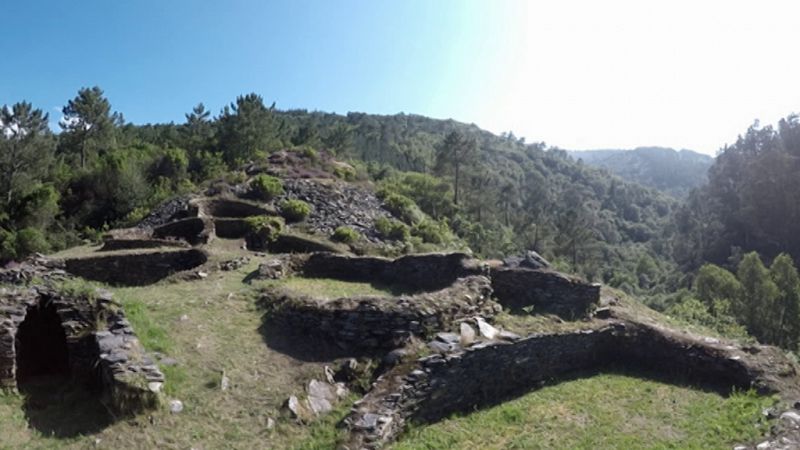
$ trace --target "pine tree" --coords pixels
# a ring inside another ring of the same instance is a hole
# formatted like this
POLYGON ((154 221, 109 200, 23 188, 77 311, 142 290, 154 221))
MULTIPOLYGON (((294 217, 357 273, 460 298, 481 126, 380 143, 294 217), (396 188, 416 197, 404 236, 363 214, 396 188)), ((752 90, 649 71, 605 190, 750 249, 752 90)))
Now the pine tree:
POLYGON ((78 153, 80 166, 83 169, 92 157, 97 154, 112 149, 116 144, 116 127, 122 124, 123 120, 121 114, 111 111, 111 105, 101 89, 97 86, 90 88, 82 88, 74 99, 70 100, 62 110, 64 116, 59 123, 63 131, 61 138, 63 153, 78 153))
POLYGON ((776 323, 773 314, 775 304, 780 291, 770 277, 769 273, 756 252, 752 252, 745 255, 738 267, 737 274, 742 287, 741 303, 739 304, 737 317, 743 322, 750 333, 760 340, 767 342, 773 337, 773 333, 770 329, 776 323))
POLYGON ((454 204, 459 205, 459 194, 462 181, 462 173, 463 169, 476 163, 478 155, 477 146, 476 142, 472 139, 466 137, 459 132, 453 131, 446 135, 443 141, 436 147, 436 159, 435 172, 440 175, 447 174, 452 174, 454 181, 454 204))
POLYGON ((7 209, 16 195, 22 194, 22 190, 40 180, 46 173, 52 159, 55 145, 54 137, 48 128, 48 115, 39 109, 34 109, 30 103, 22 102, 9 107, 5 105, 0 111, 0 175, 0 193, 7 209))
POLYGON ((785 348, 796 350, 800 339, 800 278, 797 270, 790 256, 782 252, 773 262, 770 268, 770 276, 780 292, 776 300, 773 315, 775 321, 774 328, 776 332, 775 340, 778 345, 785 348))
POLYGON ((261 152, 266 152, 276 149, 280 144, 277 138, 278 134, 278 122, 274 115, 274 102, 269 108, 264 105, 262 97, 254 93, 237 97, 236 102, 224 108, 219 119, 221 130, 220 143, 225 161, 231 168, 254 158, 261 152))

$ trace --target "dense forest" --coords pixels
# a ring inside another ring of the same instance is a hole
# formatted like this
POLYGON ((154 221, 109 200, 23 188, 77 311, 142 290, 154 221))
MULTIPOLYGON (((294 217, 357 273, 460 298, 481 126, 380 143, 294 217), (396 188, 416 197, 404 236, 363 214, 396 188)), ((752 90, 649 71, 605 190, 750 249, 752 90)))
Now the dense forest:
POLYGON ((606 169, 624 179, 638 183, 670 194, 677 198, 683 199, 694 189, 706 184, 708 180, 708 170, 714 161, 712 157, 689 150, 676 150, 668 148, 654 147, 639 147, 631 150, 603 150, 569 151, 570 155, 577 159, 581 159, 587 164, 606 169))
POLYGON ((795 115, 781 121, 777 128, 753 126, 733 145, 723 148, 709 171, 708 182, 681 200, 576 160, 563 150, 519 138, 509 131, 498 136, 468 124, 404 114, 384 116, 361 113, 335 114, 297 110, 280 110, 255 94, 242 95, 215 115, 199 104, 190 110, 184 123, 136 125, 126 122, 100 88, 82 89, 64 105, 57 134, 50 129, 48 115, 25 101, 4 107, 0 113, 0 261, 19 259, 31 253, 52 251, 99 238, 106 229, 134 225, 161 203, 177 195, 193 192, 217 180, 241 180, 243 168, 281 149, 296 148, 311 153, 324 150, 349 163, 356 171, 340 174, 350 182, 373 183, 387 202, 427 213, 435 229, 458 236, 482 257, 501 257, 534 249, 560 268, 644 297, 655 307, 726 332, 745 333, 795 349, 798 335, 788 324, 800 321, 794 263, 800 255, 799 218, 800 123, 795 115), (783 314, 767 323, 751 320, 747 308, 757 296, 764 305, 784 304, 783 314), (769 283, 769 296, 753 294, 769 283), (709 273, 725 280, 708 282, 709 273), (728 287, 708 291, 707 285, 728 287))

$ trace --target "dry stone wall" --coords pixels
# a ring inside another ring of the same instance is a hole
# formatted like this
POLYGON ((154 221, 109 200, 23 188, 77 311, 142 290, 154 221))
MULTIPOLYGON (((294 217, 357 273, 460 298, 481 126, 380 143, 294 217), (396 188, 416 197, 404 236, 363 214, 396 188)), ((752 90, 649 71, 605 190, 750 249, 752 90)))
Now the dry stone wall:
POLYGON ((461 279, 448 288, 438 291, 409 296, 391 297, 366 296, 326 301, 284 292, 269 293, 267 302, 274 308, 270 314, 271 319, 290 325, 294 329, 331 339, 346 347, 356 349, 389 349, 401 346, 412 336, 428 336, 436 331, 448 328, 456 320, 477 315, 490 315, 494 313, 494 303, 490 300, 491 289, 489 280, 481 275, 461 279))
POLYGON ((178 220, 158 227, 153 230, 153 237, 160 239, 181 239, 192 245, 207 244, 213 234, 213 223, 210 219, 197 217, 178 220))
POLYGON ((537 270, 525 268, 498 268, 491 271, 492 285, 495 296, 500 304, 512 311, 520 311, 528 307, 532 307, 532 313, 552 313, 567 319, 573 319, 586 316, 598 303, 600 294, 600 284, 590 284, 577 278, 546 269, 537 270))
POLYGON ((97 298, 77 297, 66 297, 52 288, 37 286, 29 289, 3 290, 0 294, 0 388, 13 389, 17 388, 16 371, 18 345, 27 345, 17 339, 17 332, 32 308, 51 307, 55 309, 64 333, 70 372, 73 378, 89 384, 99 384, 116 415, 132 414, 157 406, 164 381, 164 377, 152 360, 146 356, 123 312, 113 302, 109 292, 99 292, 97 298))
POLYGON ((344 422, 351 433, 341 447, 351 450, 380 448, 400 435, 409 420, 425 422, 436 421, 453 413, 493 404, 514 395, 536 387, 546 380, 579 370, 601 368, 610 364, 624 363, 626 367, 652 368, 655 361, 661 361, 658 368, 668 367, 670 372, 728 388, 735 387, 744 388, 755 387, 765 393, 779 393, 785 398, 796 398, 798 382, 797 367, 776 349, 762 346, 744 348, 728 343, 702 339, 646 324, 627 321, 609 321, 605 326, 569 333, 529 336, 513 341, 482 342, 451 353, 423 358, 410 366, 398 367, 380 377, 368 394, 358 402, 344 422))
POLYGON ((87 279, 117 285, 130 285, 134 286, 152 284, 174 273, 193 268, 205 263, 208 259, 206 252, 198 249, 139 253, 113 254, 69 259, 65 260, 65 268, 67 272, 87 279))
POLYGON ((324 253, 311 254, 303 269, 303 274, 310 277, 339 279, 352 281, 373 282, 406 287, 418 291, 441 289, 452 284, 459 278, 476 275, 484 275, 486 271, 479 261, 463 253, 452 253, 446 254, 438 253, 404 256, 393 260, 379 257, 357 257, 324 253))
POLYGON ((104 240, 104 245, 98 250, 103 251, 114 251, 138 249, 150 249, 164 247, 188 247, 189 245, 183 241, 164 239, 118 239, 112 238, 104 240))
POLYGON ((213 222, 216 236, 225 239, 240 239, 245 237, 252 229, 245 219, 235 218, 214 218, 213 222))
POLYGON ((220 198, 215 198, 200 203, 200 214, 217 218, 245 218, 254 216, 271 215, 277 215, 277 211, 259 206, 255 204, 239 200, 220 198))

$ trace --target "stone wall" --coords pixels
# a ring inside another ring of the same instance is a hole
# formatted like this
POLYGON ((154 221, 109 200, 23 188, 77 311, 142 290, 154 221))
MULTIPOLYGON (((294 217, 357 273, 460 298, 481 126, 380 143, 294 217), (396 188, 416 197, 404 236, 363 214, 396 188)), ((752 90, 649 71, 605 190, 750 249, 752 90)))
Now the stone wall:
POLYGON ((213 220, 216 237, 227 239, 243 239, 251 230, 251 228, 245 219, 229 218, 214 218, 213 220))
POLYGON ((190 269, 205 263, 207 259, 207 253, 198 249, 139 253, 115 254, 69 259, 65 260, 65 268, 67 272, 87 279, 111 284, 134 286, 152 284, 174 273, 190 269))
POLYGON ((193 245, 204 244, 208 242, 213 231, 213 223, 208 219, 194 217, 175 221, 158 227, 153 230, 153 237, 160 239, 181 239, 193 245))
POLYGON ((584 317, 598 304, 600 295, 600 284, 590 284, 577 278, 553 271, 547 270, 536 270, 524 268, 496 268, 491 270, 492 285, 497 301, 507 309, 518 312, 527 307, 532 307, 532 313, 552 313, 571 320, 580 317, 584 317))
POLYGON ((273 253, 308 253, 319 252, 342 253, 348 250, 347 246, 341 244, 337 244, 329 241, 295 233, 288 232, 284 232, 273 242, 269 244, 268 250, 273 253))
POLYGON ((208 200, 202 203, 201 210, 206 215, 217 218, 242 218, 265 215, 277 215, 276 211, 269 209, 244 201, 228 199, 217 198, 208 200))
POLYGON ((342 447, 350 450, 379 448, 397 438, 409 420, 424 422, 436 421, 453 413, 491 405, 539 386, 544 381, 576 371, 623 363, 626 368, 659 368, 661 374, 684 377, 726 388, 747 388, 753 386, 765 393, 779 393, 788 399, 797 395, 798 375, 796 366, 778 350, 770 347, 756 346, 745 348, 719 341, 700 338, 649 325, 627 321, 611 321, 602 327, 569 333, 530 336, 511 342, 483 342, 449 354, 435 355, 420 359, 409 367, 398 367, 380 377, 366 396, 356 403, 345 423, 350 433, 342 447))
POLYGON ((379 257, 359 257, 322 253, 311 255, 303 268, 303 274, 310 277, 329 278, 351 281, 373 282, 406 287, 413 291, 420 291, 441 289, 452 284, 459 278, 484 274, 485 270, 479 261, 463 253, 452 253, 448 254, 436 253, 404 256, 393 260, 379 257))
POLYGON ((148 249, 164 247, 188 247, 188 243, 183 241, 163 239, 118 239, 112 238, 104 240, 104 244, 100 249, 100 251, 113 251, 137 249, 148 249))
POLYGON ((110 293, 100 291, 93 300, 86 297, 67 298, 51 288, 37 286, 30 289, 0 292, 0 388, 15 390, 17 386, 16 377, 17 332, 30 309, 48 305, 53 306, 64 330, 70 370, 73 379, 92 385, 99 385, 116 415, 123 416, 158 406, 164 377, 152 360, 145 356, 137 338, 121 310, 111 299, 110 293))
POLYGON ((410 296, 390 297, 367 296, 332 300, 315 299, 305 296, 295 295, 286 291, 267 294, 266 303, 273 306, 269 317, 296 330, 332 340, 347 348, 358 349, 389 349, 401 346, 412 336, 427 337, 437 331, 449 328, 457 319, 475 316, 492 314, 493 304, 490 299, 491 291, 489 280, 481 275, 461 279, 450 287, 439 291, 410 296))

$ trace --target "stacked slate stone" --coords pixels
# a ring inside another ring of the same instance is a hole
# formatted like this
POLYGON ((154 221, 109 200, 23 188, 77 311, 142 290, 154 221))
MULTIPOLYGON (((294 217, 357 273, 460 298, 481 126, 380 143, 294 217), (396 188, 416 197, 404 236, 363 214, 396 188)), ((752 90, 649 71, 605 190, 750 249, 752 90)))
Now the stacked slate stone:
POLYGON ((285 194, 276 200, 276 205, 285 199, 298 199, 304 201, 312 206, 311 214, 304 220, 311 230, 326 236, 331 235, 338 226, 347 226, 357 231, 367 240, 379 244, 382 240, 373 223, 380 217, 389 217, 389 213, 382 208, 382 203, 371 190, 344 183, 322 183, 305 179, 284 179, 284 186, 285 194))
POLYGON ((481 341, 464 348, 446 336, 436 338, 452 344, 450 351, 421 358, 410 366, 399 366, 378 378, 370 392, 355 404, 344 423, 350 432, 341 448, 356 450, 381 448, 399 436, 408 420, 423 422, 435 421, 460 411, 469 411, 540 386, 545 381, 571 372, 622 364, 628 367, 658 369, 661 376, 665 374, 706 383, 728 390, 754 388, 765 394, 778 394, 783 402, 793 406, 781 414, 774 412, 782 419, 775 438, 761 443, 758 448, 796 448, 783 446, 787 439, 800 435, 800 397, 797 366, 777 348, 766 346, 742 346, 733 342, 694 336, 666 328, 627 319, 599 323, 595 327, 563 333, 534 335, 510 340, 481 341))
POLYGON ((4 268, 0 269, 0 284, 11 284, 15 285, 28 284, 35 279, 41 279, 47 281, 62 281, 68 278, 68 274, 63 270, 63 261, 50 260, 39 254, 36 254, 20 263, 11 262, 4 268))
POLYGON ((100 382, 105 397, 117 416, 124 416, 153 408, 159 404, 164 377, 152 359, 146 356, 133 330, 118 305, 114 303, 109 292, 100 291, 93 300, 84 296, 66 297, 52 287, 36 286, 26 289, 0 289, 0 387, 14 390, 16 386, 17 331, 31 308, 46 304, 54 308, 64 332, 70 370, 73 378, 91 384, 100 382), (96 379, 96 364, 99 360, 100 380, 96 379))
POLYGON ((439 291, 396 297, 363 296, 326 301, 284 291, 266 293, 268 303, 274 305, 273 318, 296 329, 330 338, 344 347, 358 349, 392 349, 403 345, 412 336, 427 337, 437 330, 447 329, 458 320, 478 315, 491 316, 498 311, 497 305, 491 301, 491 289, 489 280, 482 276, 472 276, 457 280, 452 286, 439 291))

